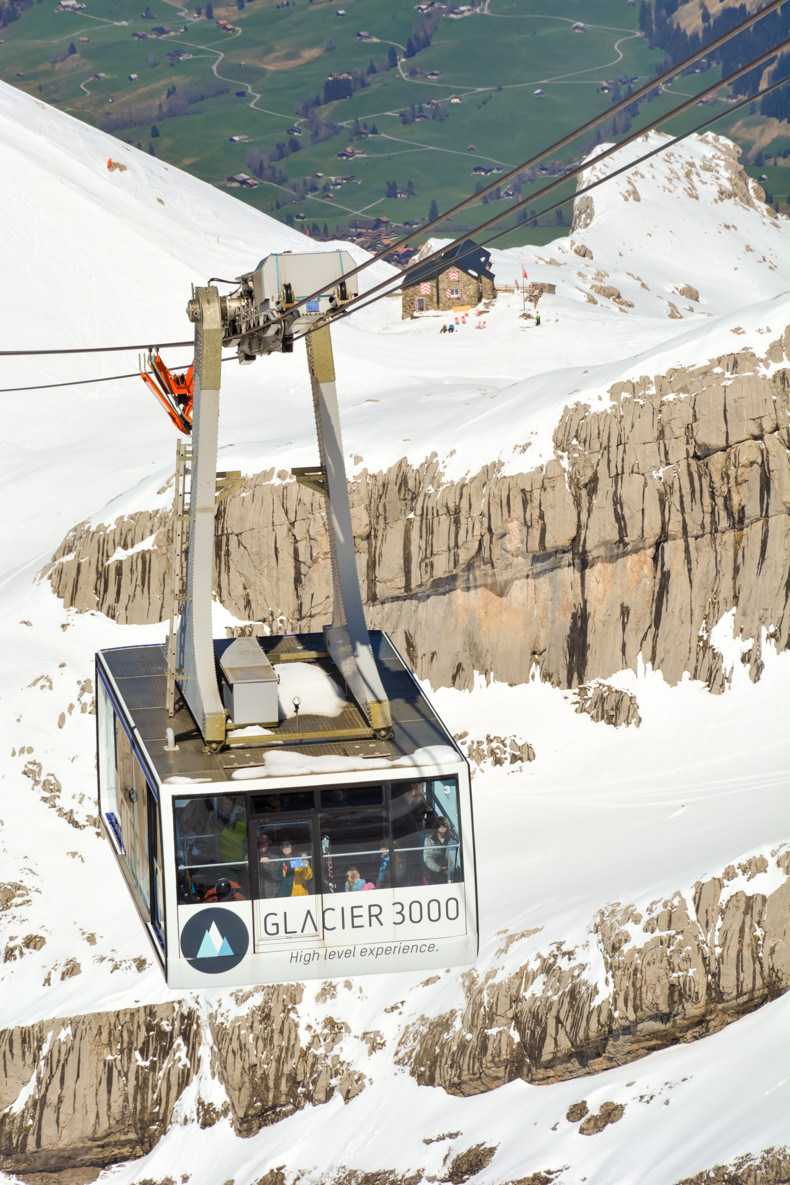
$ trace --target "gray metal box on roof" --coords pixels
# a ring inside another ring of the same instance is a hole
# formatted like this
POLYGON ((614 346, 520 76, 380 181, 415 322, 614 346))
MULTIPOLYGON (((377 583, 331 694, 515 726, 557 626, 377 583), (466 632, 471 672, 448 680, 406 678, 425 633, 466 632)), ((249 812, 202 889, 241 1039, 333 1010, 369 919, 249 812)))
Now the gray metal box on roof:
MULTIPOLYGON (((320 289, 320 295, 301 309, 299 320, 312 321, 316 314, 327 312, 330 305, 329 298, 347 273, 355 268, 354 258, 347 251, 331 251, 306 255, 285 253, 270 255, 261 260, 252 275, 254 298, 260 306, 266 301, 279 301, 286 305, 285 285, 290 285, 293 301, 299 301, 320 289)), ((358 281, 355 277, 346 283, 348 298, 358 296, 358 281)))
POLYGON ((222 695, 224 705, 235 725, 272 724, 277 722, 279 713, 278 689, 279 679, 270 661, 255 637, 242 637, 235 640, 224 652, 220 658, 219 663, 222 674, 222 695))

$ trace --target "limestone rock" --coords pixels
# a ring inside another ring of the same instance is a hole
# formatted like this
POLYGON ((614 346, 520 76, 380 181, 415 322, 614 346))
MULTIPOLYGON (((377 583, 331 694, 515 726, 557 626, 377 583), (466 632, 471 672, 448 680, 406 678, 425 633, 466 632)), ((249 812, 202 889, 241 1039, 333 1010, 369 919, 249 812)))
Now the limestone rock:
POLYGON ((305 1047, 299 1040, 298 1007, 304 991, 299 983, 234 994, 232 1015, 215 1010, 205 1020, 199 1007, 183 1002, 54 1020, 0 1032, 0 1162, 9 1173, 56 1172, 66 1168, 91 1170, 147 1154, 172 1123, 178 1102, 198 1074, 211 1083, 217 1078, 227 1095, 224 1104, 205 1101, 197 1089, 193 1115, 201 1127, 209 1127, 228 1114, 238 1135, 251 1135, 308 1104, 325 1103, 336 1091, 347 1101, 363 1090, 366 1080, 339 1057, 337 1047, 349 1028, 327 1016, 305 1047))
MULTIPOLYGON (((693 369, 682 368, 613 385, 605 411, 577 405, 565 409, 554 435, 556 458, 527 473, 503 475, 495 462, 465 480, 446 482, 435 455, 415 468, 403 460, 382 473, 362 473, 350 486, 359 573, 370 624, 387 630, 418 673, 436 686, 472 687, 476 671, 503 682, 520 683, 534 673, 557 686, 576 687, 645 661, 674 683, 687 673, 722 691, 728 680, 706 634, 723 615, 735 607, 734 633, 754 641, 748 669, 758 678, 763 631, 769 630, 778 649, 787 648, 790 626, 786 592, 790 575, 790 467, 788 463, 790 370, 781 367, 768 376, 753 353, 746 349, 693 369), (451 634, 456 642, 450 649, 437 643, 451 634)), ((330 618, 331 562, 321 497, 268 471, 220 503, 217 515, 217 596, 234 615, 276 632, 318 628, 330 618)), ((57 594, 71 607, 100 610, 119 621, 152 622, 162 619, 169 562, 169 515, 161 511, 126 517, 108 527, 73 529, 45 572, 57 594)), ((766 353, 775 361, 783 356, 783 342, 774 342, 766 353)))
POLYGON ((446 1176, 443 1180, 454 1185, 461 1185, 480 1172, 488 1165, 493 1158, 497 1150, 496 1146, 487 1146, 483 1144, 477 1144, 453 1157, 448 1167, 446 1176))
POLYGON ((604 683, 597 683, 590 685, 582 685, 576 690, 577 699, 576 712, 589 715, 593 721, 606 723, 616 727, 633 724, 639 727, 641 719, 636 698, 626 691, 612 687, 604 683))
POLYGON ((579 1133, 583 1135, 594 1135, 604 1130, 606 1126, 619 1121, 625 1113, 625 1107, 621 1104, 617 1104, 611 1101, 605 1101, 597 1113, 589 1115, 582 1121, 579 1127, 579 1133))
POLYGON ((45 1022, 0 1033, 0 1058, 4 1071, 0 1078, 0 1161, 7 1172, 47 1171, 101 1166, 147 1154, 171 1122, 176 1101, 192 1079, 197 1058, 199 1030, 196 1013, 186 1005, 161 1005, 45 1022))
POLYGON ((535 760, 535 752, 532 745, 513 736, 503 737, 486 734, 485 738, 470 738, 467 732, 456 737, 472 765, 478 767, 489 761, 492 766, 514 765, 535 760))
POLYGON ((596 283, 591 285, 592 290, 598 295, 605 299, 611 300, 619 305, 623 307, 634 307, 633 303, 624 298, 618 288, 612 285, 607 285, 596 283))
POLYGON ((785 1185, 790 1179, 790 1150, 769 1148, 760 1153, 741 1156, 728 1165, 719 1165, 677 1182, 676 1185, 785 1185))
POLYGON ((480 1093, 517 1078, 540 1084, 600 1072, 673 1044, 706 1036, 790 988, 790 851, 786 847, 771 857, 776 869, 785 875, 781 885, 766 895, 757 891, 762 870, 754 860, 665 900, 624 907, 618 903, 601 910, 591 923, 589 949, 567 949, 557 942, 509 976, 465 977, 467 1003, 464 1010, 421 1019, 405 1029, 394 1057, 421 1084, 439 1086, 457 1096, 480 1093), (732 891, 735 878, 745 886, 732 891), (595 972, 603 961, 603 975, 595 972), (755 936, 744 943, 743 934, 755 936))
POLYGON ((595 208, 593 199, 588 193, 574 200, 571 232, 572 234, 587 227, 593 222, 595 215, 595 208))
MULTIPOLYGON (((467 1001, 463 1013, 449 1012, 404 1026, 394 1056, 421 1083, 461 1095, 475 1094, 518 1078, 539 1084, 590 1074, 637 1059, 654 1050, 710 1033, 790 988, 790 849, 770 855, 750 857, 682 893, 637 905, 610 904, 591 919, 588 943, 577 950, 552 942, 510 973, 490 974, 481 982, 473 970, 462 975, 467 1001)), ((173 1122, 193 1119, 204 1128, 227 1116, 240 1136, 249 1136, 303 1107, 329 1101, 337 1092, 346 1102, 365 1088, 365 1076, 345 1055, 345 1042, 380 1049, 380 1034, 354 1031, 331 1013, 339 988, 320 993, 321 1012, 305 1027, 299 1018, 303 986, 292 984, 233 993, 210 1010, 187 1001, 43 1022, 0 1032, 0 1162, 7 1171, 24 1175, 80 1171, 85 1181, 101 1167, 146 1154, 173 1122)), ((494 1148, 477 1146, 445 1157, 445 1181, 469 1179, 493 1158, 494 1148)), ((622 1116, 620 1103, 603 1104, 593 1116, 581 1101, 568 1110, 567 1121, 580 1123, 581 1134, 595 1134, 622 1116)), ((359 1181, 351 1168, 337 1172, 332 1181, 359 1181)), ((506 938, 499 954, 537 932, 506 938)), ((402 1181, 386 1172, 370 1181, 402 1181)), ((445 1133, 435 1139, 456 1139, 459 1133, 445 1133)), ((398 1013, 402 1000, 384 1011, 398 1013)))
POLYGON ((349 1031, 346 1024, 326 1015, 319 1028, 313 1032, 306 1047, 300 1041, 298 1011, 303 995, 302 984, 288 984, 235 994, 236 1007, 230 1020, 224 1020, 221 1015, 212 1015, 211 1022, 214 1073, 224 1086, 230 1105, 234 1127, 241 1136, 250 1135, 307 1105, 324 1103, 337 1091, 346 1102, 364 1088, 364 1078, 352 1071, 339 1055, 336 1048, 349 1031), (246 1012, 239 1009, 241 1004, 248 1004, 246 1012))

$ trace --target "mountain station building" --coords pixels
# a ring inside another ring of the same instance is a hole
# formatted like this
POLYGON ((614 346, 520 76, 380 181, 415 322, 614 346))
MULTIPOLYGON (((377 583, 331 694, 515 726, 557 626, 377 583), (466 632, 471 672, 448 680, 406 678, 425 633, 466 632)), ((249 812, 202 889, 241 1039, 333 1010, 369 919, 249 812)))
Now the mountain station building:
POLYGON ((472 239, 467 239, 459 244, 449 247, 437 257, 416 268, 409 277, 409 282, 402 292, 402 318, 409 318, 424 312, 435 311, 449 312, 459 308, 473 307, 482 300, 495 298, 496 292, 494 275, 490 268, 490 252, 476 244, 472 239))

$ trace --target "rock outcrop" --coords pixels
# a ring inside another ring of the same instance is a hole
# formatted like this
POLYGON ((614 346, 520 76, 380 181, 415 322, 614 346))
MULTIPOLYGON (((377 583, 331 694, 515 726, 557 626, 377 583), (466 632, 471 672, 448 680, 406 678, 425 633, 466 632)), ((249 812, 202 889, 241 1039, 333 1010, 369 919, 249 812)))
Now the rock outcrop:
POLYGON ((238 1135, 250 1135, 307 1105, 325 1103, 337 1090, 346 1101, 364 1088, 364 1075, 349 1068, 334 1050, 349 1028, 326 1015, 305 1046, 300 1040, 297 1010, 304 991, 299 983, 235 994, 231 1020, 219 1009, 209 1014, 193 1003, 164 1004, 50 1021, 0 1032, 0 1168, 20 1174, 97 1169, 146 1154, 171 1125, 186 1116, 206 1128, 228 1115, 238 1135))
POLYGON ((200 1019, 191 1007, 181 1004, 146 1007, 45 1022, 0 1032, 0 1164, 6 1172, 52 1172, 63 1169, 92 1168, 142 1156, 150 1150, 171 1123, 177 1101, 193 1078, 200 1044, 200 1019))
POLYGON ((602 1071, 637 1059, 655 1050, 711 1033, 790 989, 790 849, 773 854, 771 868, 783 874, 782 884, 761 893, 751 884, 770 870, 763 856, 724 870, 721 876, 694 886, 692 892, 639 906, 614 904, 600 911, 592 923, 588 949, 568 949, 560 942, 527 959, 514 975, 488 974, 481 983, 475 973, 465 974, 466 1008, 419 1021, 405 1030, 395 1057, 421 1084, 439 1086, 453 1094, 472 1096, 518 1078, 535 1083, 547 1083, 602 1071))
POLYGON ((300 1041, 298 1008, 303 996, 302 984, 290 984, 258 991, 235 994, 234 1001, 237 1011, 232 1020, 223 1020, 219 1014, 210 1018, 213 1053, 211 1068, 226 1092, 234 1128, 241 1136, 249 1136, 306 1105, 326 1102, 337 1090, 346 1102, 364 1088, 365 1076, 350 1069, 335 1049, 349 1032, 349 1026, 326 1014, 319 1027, 312 1029, 306 1047, 300 1041), (244 1011, 244 1003, 250 1003, 249 1011, 244 1011))
POLYGON ((582 685, 577 690, 576 712, 589 715, 593 721, 606 723, 616 727, 632 725, 639 727, 641 718, 636 697, 626 691, 612 687, 604 683, 596 683, 589 685, 582 685))
POLYGON ((747 1154, 739 1157, 732 1163, 725 1165, 719 1165, 677 1182, 676 1185, 785 1185, 790 1179, 790 1150, 769 1148, 758 1154, 747 1154))
MULTIPOLYGON (((508 476, 494 463, 464 481, 445 483, 436 457, 415 468, 402 461, 383 473, 363 473, 350 487, 359 571, 370 623, 388 630, 418 674, 438 686, 472 687, 476 671, 510 684, 523 681, 534 671, 555 685, 573 688, 644 660, 674 683, 687 672, 720 692, 728 679, 707 631, 733 607, 736 633, 755 642, 747 660, 753 677, 759 677, 761 633, 767 629, 780 650, 787 647, 790 628, 786 591, 790 577, 790 467, 788 463, 790 370, 780 366, 790 348, 790 331, 784 343, 773 342, 762 364, 749 350, 712 360, 707 366, 618 384, 608 393, 611 405, 599 412, 581 404, 566 409, 554 434, 556 456, 537 470, 508 476), (439 647, 437 639, 451 637, 454 645, 439 647)), ((330 618, 330 557, 321 498, 272 471, 256 476, 217 507, 217 596, 232 613, 274 632, 317 628, 330 618)), ((140 513, 99 528, 77 527, 69 534, 45 573, 68 607, 100 610, 122 623, 162 620, 169 559, 169 515, 160 511, 140 513)))
MULTIPOLYGON (((638 906, 613 903, 592 919, 588 943, 578 950, 540 941, 540 933, 504 936, 500 954, 514 973, 464 974, 466 1009, 412 1022, 402 1029, 395 1057, 420 1082, 460 1096, 479 1093, 517 1078, 543 1083, 582 1076, 631 1061, 662 1047, 708 1034, 790 988, 790 850, 782 849, 770 858, 753 857, 686 892, 638 906), (539 945, 519 964, 518 943, 532 940, 539 945)), ((324 1103, 337 1093, 347 1102, 367 1086, 366 1061, 383 1047, 379 1033, 355 1032, 332 1015, 337 985, 325 984, 306 1024, 299 1014, 304 988, 295 984, 234 993, 213 1009, 188 1001, 45 1022, 0 1032, 0 1167, 21 1175, 82 1169, 88 1181, 92 1170, 147 1153, 173 1122, 194 1120, 205 1128, 228 1116, 239 1135, 249 1136, 305 1106, 324 1103)), ((615 1102, 590 1115, 585 1102, 573 1110, 582 1134, 594 1135, 622 1117, 615 1102)), ((494 1150, 477 1146, 447 1164, 449 1181, 489 1161, 494 1150)))
MULTIPOLYGON (((759 360, 749 350, 715 359, 706 366, 616 385, 600 412, 578 404, 565 410, 554 434, 555 458, 528 472, 507 475, 496 462, 463 481, 446 482, 436 457, 415 468, 402 461, 383 473, 363 473, 350 487, 360 578, 371 624, 387 629, 418 674, 438 685, 472 687, 477 671, 511 684, 535 676, 575 691, 578 709, 612 725, 639 725, 638 704, 606 680, 619 670, 649 663, 673 683, 688 673, 721 692, 732 675, 715 643, 714 627, 729 612, 751 678, 759 678, 764 640, 788 648, 790 565, 790 332, 759 360)), ((405 1024, 394 1056, 421 1083, 468 1096, 519 1078, 538 1084, 593 1074, 675 1043, 703 1037, 790 988, 790 853, 782 849, 767 863, 756 858, 662 901, 608 905, 591 920, 587 944, 572 948, 531 935, 504 935, 499 970, 464 975, 465 1007, 405 1024)), ((377 1033, 354 1033, 333 1018, 328 994, 309 1031, 298 1024, 299 984, 232 996, 232 1008, 208 1014, 187 1003, 40 1023, 0 1034, 0 1162, 6 1170, 27 1173, 95 1168, 144 1154, 174 1120, 193 1118, 206 1127, 226 1115, 240 1135, 249 1135, 305 1106, 364 1090, 366 1058, 379 1048, 377 1033)), ((217 596, 240 619, 277 632, 316 628, 330 618, 330 557, 321 499, 273 470, 256 476, 218 505, 216 542, 217 596)), ((67 606, 137 623, 160 621, 165 613, 171 526, 168 512, 155 510, 72 530, 44 574, 67 606)), ((515 765, 535 756, 524 737, 464 738, 472 762, 515 765)), ((579 1119, 591 1138, 621 1116, 602 1108, 579 1119)), ((8 958, 23 957, 26 939, 9 948, 8 958)), ((466 1160, 447 1168, 465 1180, 466 1160)), ((43 772, 31 762, 28 775, 39 782, 43 772)), ((490 1150, 473 1148, 470 1165, 490 1150)))

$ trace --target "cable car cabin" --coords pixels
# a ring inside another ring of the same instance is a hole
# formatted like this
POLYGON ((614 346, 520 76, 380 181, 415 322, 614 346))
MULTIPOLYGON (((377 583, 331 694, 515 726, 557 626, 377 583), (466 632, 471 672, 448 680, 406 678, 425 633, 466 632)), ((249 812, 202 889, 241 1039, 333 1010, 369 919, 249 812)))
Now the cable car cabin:
POLYGON ((180 988, 233 986, 470 964, 477 954, 477 910, 469 773, 466 761, 386 634, 372 631, 371 644, 392 711, 392 734, 385 741, 373 736, 354 701, 346 696, 321 634, 243 639, 258 650, 262 668, 272 664, 275 679, 260 679, 264 707, 244 705, 254 691, 233 679, 232 640, 214 641, 215 659, 231 716, 276 716, 263 726, 234 723, 224 749, 210 753, 184 700, 177 697, 175 716, 166 714, 166 645, 134 646, 97 653, 99 789, 101 819, 169 986, 180 988))

